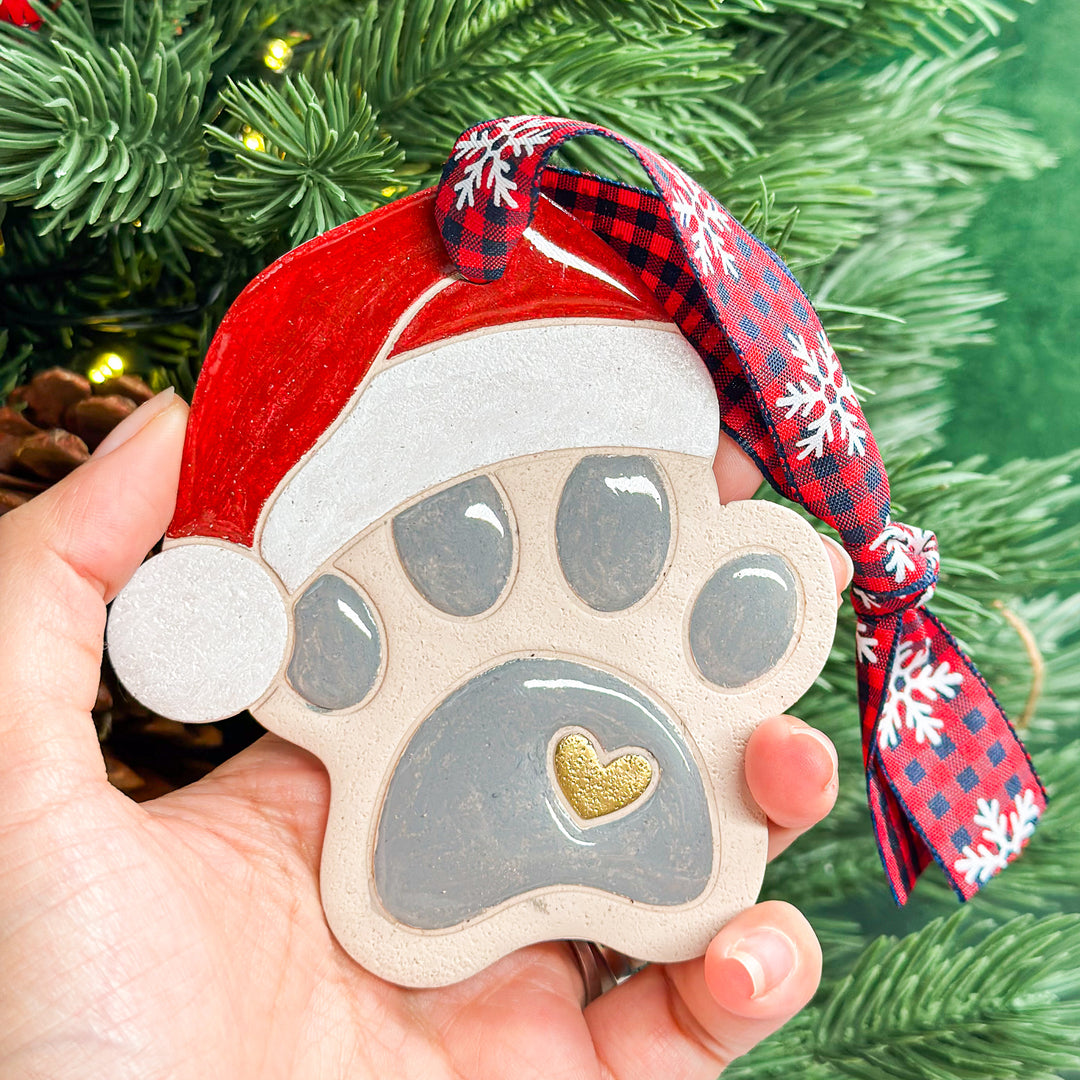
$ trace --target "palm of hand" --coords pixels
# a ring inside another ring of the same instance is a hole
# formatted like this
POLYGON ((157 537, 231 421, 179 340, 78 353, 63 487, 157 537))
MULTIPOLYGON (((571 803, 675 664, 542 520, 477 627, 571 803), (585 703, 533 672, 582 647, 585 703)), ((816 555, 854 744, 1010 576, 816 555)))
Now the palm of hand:
MULTIPOLYGON (((344 953, 326 926, 319 899, 318 862, 329 795, 326 773, 312 756, 269 735, 201 782, 139 807, 108 786, 88 717, 100 653, 104 607, 165 523, 171 510, 185 412, 179 405, 164 410, 126 443, 0 523, 0 628, 10 646, 0 658, 0 681, 13 690, 0 708, 0 866, 0 923, 9 931, 0 942, 0 1068, 5 1077, 213 1078, 456 1077, 710 1077, 799 1009, 816 987, 820 957, 806 921, 787 905, 765 904, 740 915, 721 931, 705 961, 652 966, 582 1010, 580 977, 567 947, 554 942, 521 950, 465 982, 439 990, 402 990, 367 973, 344 953)), ((819 737, 795 721, 780 717, 761 726, 747 751, 748 783, 769 816, 773 854, 826 812, 836 794, 833 760, 819 737)), ((752 483, 745 475, 725 480, 729 499, 752 483)))
POLYGON ((438 991, 405 991, 383 982, 356 965, 336 944, 323 919, 318 890, 318 850, 327 794, 325 775, 315 760, 272 737, 204 783, 141 807, 104 788, 55 808, 17 833, 23 866, 35 868, 21 890, 35 914, 18 931, 27 1005, 36 1005, 20 1039, 0 1044, 0 1055, 18 1074, 23 1053, 44 1076, 98 1076, 123 1076, 123 1061, 140 1077, 328 1077, 557 1075, 562 1066, 581 1077, 597 1073, 596 1057, 580 1006, 581 984, 566 949, 554 944, 524 950, 468 983, 438 991), (563 1063, 554 1067, 548 1058, 557 1040, 563 1063))

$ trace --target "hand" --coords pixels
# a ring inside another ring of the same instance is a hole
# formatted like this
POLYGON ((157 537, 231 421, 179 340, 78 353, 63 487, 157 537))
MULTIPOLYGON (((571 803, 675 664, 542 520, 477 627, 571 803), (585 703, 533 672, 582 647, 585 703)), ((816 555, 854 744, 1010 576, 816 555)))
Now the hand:
MULTIPOLYGON (((163 530, 173 509, 187 409, 178 399, 162 394, 124 421, 93 458, 54 488, 0 519, 0 982, 0 1072, 6 1079, 203 1080, 378 1078, 610 1078, 710 1078, 797 1012, 813 994, 820 976, 820 951, 810 926, 793 907, 772 901, 743 912, 721 930, 702 960, 648 967, 583 1010, 581 978, 566 944, 555 942, 522 949, 461 984, 438 990, 401 990, 365 972, 337 944, 325 922, 319 900, 318 863, 329 798, 327 775, 315 757, 269 734, 201 781, 140 807, 109 786, 92 723, 106 606, 163 530)), ((770 819, 770 857, 829 812, 837 790, 835 754, 826 737, 788 716, 762 723, 747 746, 748 786, 770 819)), ((748 498, 761 480, 749 461, 726 440, 716 461, 723 499, 748 498)), ((831 551, 839 584, 844 575, 842 558, 831 551)))

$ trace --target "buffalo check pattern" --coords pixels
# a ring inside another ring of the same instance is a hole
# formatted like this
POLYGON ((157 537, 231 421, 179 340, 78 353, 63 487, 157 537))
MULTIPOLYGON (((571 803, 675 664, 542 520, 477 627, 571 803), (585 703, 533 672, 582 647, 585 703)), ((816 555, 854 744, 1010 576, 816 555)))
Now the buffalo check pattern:
POLYGON ((464 278, 481 284, 502 276, 543 194, 601 237, 635 269, 706 363, 719 396, 722 426, 758 464, 773 487, 837 530, 856 567, 851 595, 859 626, 857 664, 868 799, 879 851, 895 899, 903 905, 923 868, 936 860, 961 899, 967 899, 1020 853, 1046 805, 1046 794, 1024 747, 985 681, 940 621, 925 608, 936 586, 940 556, 933 533, 891 521, 889 480, 868 424, 811 303, 783 262, 682 170, 640 144, 595 125, 555 117, 529 116, 488 121, 463 132, 445 165, 436 201, 437 221, 449 254, 464 278), (635 156, 656 188, 651 191, 545 164, 567 139, 587 135, 615 140, 635 156))

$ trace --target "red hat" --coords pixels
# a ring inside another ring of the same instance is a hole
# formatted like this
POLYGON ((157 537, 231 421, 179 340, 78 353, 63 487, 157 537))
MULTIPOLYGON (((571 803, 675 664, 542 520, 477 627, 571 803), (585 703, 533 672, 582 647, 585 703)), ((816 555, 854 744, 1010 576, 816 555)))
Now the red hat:
POLYGON ((558 206, 544 200, 500 283, 478 288, 454 271, 435 224, 434 192, 422 192, 319 236, 275 262, 246 288, 224 319, 208 353, 193 400, 175 513, 162 554, 144 564, 112 606, 108 635, 111 660, 126 688, 159 713, 188 722, 216 720, 257 704, 288 657, 288 601, 343 547, 406 500, 437 484, 491 463, 552 449, 616 445, 675 450, 713 460, 719 431, 718 403, 707 368, 643 283, 609 247, 558 206))

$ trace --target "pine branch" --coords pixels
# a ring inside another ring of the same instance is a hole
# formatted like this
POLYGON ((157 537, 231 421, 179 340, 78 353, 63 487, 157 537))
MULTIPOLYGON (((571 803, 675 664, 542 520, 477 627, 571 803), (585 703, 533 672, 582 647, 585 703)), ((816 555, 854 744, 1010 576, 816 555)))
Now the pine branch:
POLYGON ((991 611, 992 601, 1028 593, 1042 585, 1061 587, 1074 583, 1080 576, 1080 567, 1075 558, 1080 542, 1080 526, 1053 528, 1056 518, 1072 513, 1080 500, 1080 491, 1073 479, 1080 467, 1080 450, 1043 461, 1016 460, 988 474, 976 471, 981 463, 977 458, 952 469, 945 465, 926 465, 904 471, 896 489, 897 517, 933 528, 939 535, 943 554, 941 587, 934 601, 935 609, 963 639, 979 640, 979 622, 991 611))
MULTIPOLYGON (((448 146, 464 127, 489 116, 531 112, 567 114, 611 122, 632 134, 648 138, 681 160, 697 162, 694 150, 670 135, 673 123, 691 131, 681 99, 709 97, 716 115, 709 126, 723 128, 735 142, 745 142, 743 127, 754 122, 737 105, 725 106, 723 90, 756 70, 753 65, 731 61, 732 43, 689 34, 677 23, 650 36, 643 35, 639 11, 634 10, 634 19, 610 17, 600 26, 570 16, 567 3, 486 5, 483 19, 468 19, 472 5, 450 0, 413 5, 401 1, 381 7, 369 3, 361 17, 341 26, 313 61, 309 72, 314 83, 325 70, 364 90, 384 125, 393 130, 412 166, 424 183, 435 182, 448 146), (426 15, 424 43, 403 24, 426 15)), ((614 156, 619 168, 625 168, 625 157, 614 156)))
POLYGON ((851 974, 808 1010, 724 1073, 729 1078, 801 1077, 805 1080, 972 1080, 983 1076, 1001 1080, 1051 1080, 1063 1070, 1080 1068, 1080 916, 1021 917, 990 931, 965 910, 901 939, 879 938, 864 952, 851 974))
MULTIPOLYGON (((949 60, 911 60, 891 64, 870 79, 856 70, 820 78, 828 63, 806 61, 814 27, 810 26, 752 49, 764 69, 729 92, 761 125, 754 137, 754 151, 725 167, 707 169, 702 179, 750 228, 761 228, 745 206, 758 198, 764 177, 780 221, 797 212, 796 225, 784 239, 782 255, 799 272, 873 235, 902 234, 907 225, 928 217, 945 238, 959 230, 979 203, 970 193, 1003 176, 1025 179, 1054 163, 1053 156, 1014 121, 982 105, 980 99, 1001 53, 994 49, 978 49, 974 38, 961 55, 949 60), (935 210, 943 188, 958 193, 947 214, 935 210)), ((780 232, 775 226, 764 238, 776 244, 780 232)))
POLYGON ((742 9, 741 22, 765 33, 777 33, 777 21, 767 16, 786 14, 800 16, 821 25, 824 40, 834 47, 837 54, 850 58, 863 57, 869 49, 877 50, 883 42, 895 47, 924 53, 928 50, 947 53, 969 37, 973 29, 979 27, 996 36, 1000 32, 1002 23, 1014 21, 1015 15, 1010 6, 997 0, 729 0, 729 14, 742 9), (844 30, 842 35, 828 32, 835 29, 844 30))
MULTIPOLYGON (((1069 595, 1051 592, 1030 600, 1009 603, 1009 607, 1032 631, 1044 661, 1044 688, 1026 735, 1036 752, 1056 752, 1066 745, 1080 744, 1080 711, 1075 707, 1080 698, 1080 592, 1069 595)), ((1031 677, 1029 666, 1020 656, 1014 628, 1003 626, 983 647, 1003 658, 994 663, 1014 688, 1010 696, 1017 702, 1029 692, 1031 677), (1013 660, 1012 670, 1006 668, 1005 659, 1013 660)), ((1068 562, 1075 563, 1078 559, 1066 557, 1068 562)))
POLYGON ((363 95, 357 98, 329 73, 322 78, 321 97, 303 75, 287 75, 277 87, 231 83, 221 94, 227 115, 259 136, 253 143, 240 141, 235 133, 214 126, 209 132, 216 145, 232 153, 237 168, 217 176, 214 193, 222 203, 225 219, 251 246, 262 246, 285 234, 292 247, 372 208, 393 178, 393 167, 399 157, 388 136, 378 133, 373 112, 363 95))
POLYGON ((374 108, 388 120, 426 94, 441 102, 440 88, 465 84, 469 79, 497 74, 515 57, 525 58, 525 53, 511 41, 554 23, 567 29, 584 24, 606 36, 616 32, 623 42, 647 40, 646 33, 703 28, 717 7, 713 2, 704 3, 700 16, 692 7, 677 0, 504 0, 471 0, 368 0, 354 19, 344 21, 329 36, 315 62, 316 73, 332 69, 338 77, 365 90, 374 108))
POLYGON ((993 324, 985 312, 1005 298, 988 286, 987 273, 951 241, 956 222, 966 220, 978 202, 972 195, 961 193, 940 196, 900 226, 884 229, 855 248, 804 274, 818 307, 829 324, 832 339, 857 387, 867 388, 864 404, 883 454, 889 461, 938 444, 938 433, 947 416, 940 386, 959 346, 990 342, 993 324))
MULTIPOLYGON (((177 205, 163 220, 133 203, 123 213, 124 195, 97 190, 85 171, 68 178, 84 208, 102 202, 90 230, 107 238, 117 268, 164 258, 179 280, 189 275, 199 305, 209 295, 232 295, 244 283, 210 261, 221 255, 229 263, 240 245, 269 262, 288 241, 278 217, 257 217, 269 207, 286 207, 306 182, 316 194, 300 196, 312 210, 309 227, 297 226, 292 239, 404 190, 433 181, 457 131, 480 116, 517 111, 567 112, 599 120, 648 142, 700 174, 796 262, 818 261, 840 248, 854 248, 880 223, 872 208, 882 203, 879 170, 868 184, 869 166, 881 160, 869 137, 888 123, 865 109, 865 132, 853 136, 842 115, 854 99, 846 87, 833 108, 814 98, 821 75, 848 47, 879 48, 871 13, 916 8, 872 0, 808 0, 778 4, 601 0, 442 0, 330 1, 311 11, 294 0, 170 0, 67 0, 50 24, 79 12, 95 39, 88 56, 126 48, 134 56, 159 33, 158 46, 173 53, 205 36, 214 72, 198 92, 200 115, 231 135, 241 134, 241 118, 220 113, 219 81, 230 70, 284 113, 296 110, 285 98, 285 80, 267 74, 250 53, 268 25, 294 19, 323 39, 303 69, 318 102, 325 103, 324 73, 353 90, 367 90, 373 121, 389 139, 351 159, 338 145, 334 175, 320 176, 321 164, 302 181, 294 171, 302 159, 284 161, 208 134, 187 147, 195 164, 177 192, 162 191, 157 198, 177 205), (801 144, 783 125, 801 110, 818 124, 801 144), (751 9, 772 28, 769 39, 745 23, 751 9)), ((897 325, 897 315, 871 297, 850 300, 836 291, 825 306, 837 315, 846 357, 897 325)), ((639 179, 625 154, 593 139, 569 150, 569 163, 639 179)), ((74 324, 90 316, 94 305, 66 290, 47 307, 54 323, 69 312, 74 324)), ((912 378, 930 396, 943 362, 932 352, 912 378)), ((34 228, 63 228, 73 209, 44 207, 33 215, 34 228)), ((19 48, 50 52, 50 31, 36 35, 9 31, 19 48)), ((130 150, 120 127, 106 142, 119 158, 130 150)), ((117 276, 114 305, 128 309, 129 284, 117 276)), ((331 160, 313 143, 302 160, 331 160)), ((34 344, 46 364, 50 338, 39 336, 34 344)), ((952 318, 936 324, 955 335, 964 329, 952 318)), ((913 193, 920 178, 907 176, 901 186, 913 193)), ((957 11, 961 5, 942 2, 940 11, 957 11)), ((250 100, 242 114, 255 117, 250 100)), ((957 132, 939 132, 942 143, 957 132)))
POLYGON ((96 36, 89 13, 69 2, 50 14, 48 35, 0 29, 0 197, 36 208, 36 226, 42 233, 60 229, 70 239, 85 231, 99 237, 117 225, 139 223, 147 232, 170 235, 172 243, 203 249, 213 248, 212 238, 196 208, 208 192, 209 174, 200 123, 203 92, 209 73, 211 38, 206 28, 195 28, 178 40, 172 24, 166 24, 160 1, 145 6, 137 18, 134 0, 125 0, 119 32, 130 36, 113 44, 96 36))

